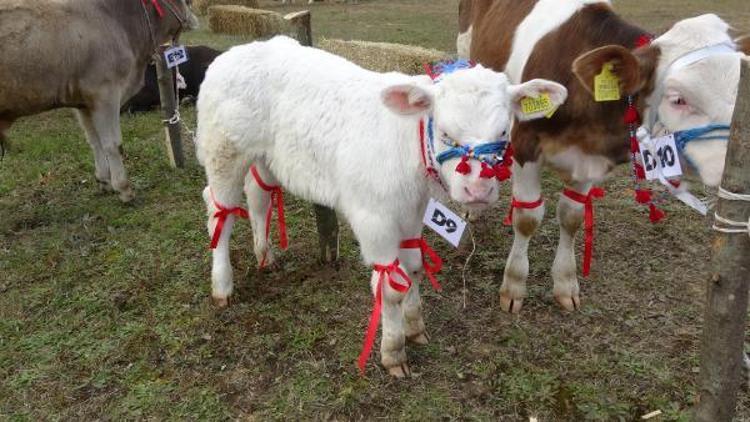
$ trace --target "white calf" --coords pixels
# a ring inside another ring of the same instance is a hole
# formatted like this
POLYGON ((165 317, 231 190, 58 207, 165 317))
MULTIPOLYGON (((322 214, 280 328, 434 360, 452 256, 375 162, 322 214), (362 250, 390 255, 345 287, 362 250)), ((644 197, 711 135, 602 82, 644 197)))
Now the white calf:
MULTIPOLYGON (((499 198, 495 167, 507 144, 506 134, 512 111, 525 119, 542 117, 543 113, 523 115, 519 109, 521 98, 548 93, 556 106, 564 101, 568 92, 559 84, 537 80, 520 85, 510 85, 505 75, 480 67, 457 70, 452 66, 436 79, 392 73, 383 74, 367 71, 344 59, 316 49, 304 47, 285 36, 237 47, 215 59, 206 74, 198 101, 198 155, 207 172, 208 186, 204 192, 208 213, 208 231, 213 234, 212 296, 223 306, 232 292, 232 270, 227 247, 235 218, 247 215, 239 206, 244 188, 247 196, 256 256, 264 264, 273 260, 267 240, 272 194, 279 194, 278 185, 305 199, 331 207, 348 220, 362 249, 365 263, 374 266, 371 281, 375 302, 368 338, 373 339, 382 305, 382 363, 395 377, 409 374, 404 341, 427 342, 417 284, 412 285, 411 278, 423 273, 423 261, 412 249, 431 252, 421 239, 422 218, 431 189, 446 192, 454 200, 479 210, 499 198)), ((359 363, 362 368, 369 352, 367 341, 359 363)))

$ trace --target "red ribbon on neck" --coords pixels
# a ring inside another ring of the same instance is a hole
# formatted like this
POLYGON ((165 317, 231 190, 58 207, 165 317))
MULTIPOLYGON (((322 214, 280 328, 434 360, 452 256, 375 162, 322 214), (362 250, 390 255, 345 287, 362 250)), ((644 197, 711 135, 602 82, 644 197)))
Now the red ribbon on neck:
POLYGON ((268 240, 270 235, 270 229, 273 210, 275 207, 278 215, 279 231, 279 243, 282 250, 286 250, 288 247, 288 241, 287 230, 285 221, 283 193, 281 186, 270 186, 264 183, 259 174, 255 165, 250 168, 253 177, 258 186, 265 191, 271 193, 271 201, 266 216, 265 229, 266 227, 266 240, 268 240))
POLYGON ((217 246, 220 239, 223 228, 225 224, 226 220, 229 215, 234 215, 240 218, 245 219, 249 218, 248 211, 245 209, 240 207, 228 208, 216 201, 211 190, 211 198, 215 206, 218 210, 214 213, 214 218, 217 218, 217 222, 211 239, 210 248, 214 250, 217 246))
POLYGON ((512 226, 513 222, 513 217, 514 209, 525 209, 529 210, 538 208, 544 204, 543 198, 540 197, 537 201, 529 202, 518 201, 514 196, 511 202, 511 206, 509 210, 508 214, 503 222, 504 226, 512 226))
POLYGON ((382 309, 382 299, 383 281, 387 278, 388 284, 395 290, 400 293, 407 293, 413 282, 400 267, 398 258, 394 262, 388 265, 374 265, 374 270, 379 273, 379 279, 375 291, 375 300, 369 321, 361 353, 358 359, 358 364, 361 374, 364 374, 364 369, 371 352, 375 339, 382 309), (401 284, 394 280, 392 276, 394 272, 400 276, 407 284, 401 284))
POLYGON ((165 14, 163 9, 158 0, 142 0, 143 5, 148 5, 148 3, 151 3, 154 7, 156 11, 159 18, 163 18, 165 14))
POLYGON ((401 242, 400 247, 402 249, 420 249, 422 256, 422 264, 426 274, 431 283, 433 288, 437 291, 442 291, 442 288, 435 276, 435 274, 440 272, 442 268, 443 262, 436 252, 432 249, 423 237, 420 238, 408 239, 401 242))
POLYGON ((585 244, 583 266, 583 277, 589 277, 593 253, 594 231, 594 216, 593 199, 604 198, 605 192, 602 188, 594 187, 585 195, 567 188, 562 192, 565 196, 574 201, 584 205, 585 215, 584 219, 585 229, 585 244))

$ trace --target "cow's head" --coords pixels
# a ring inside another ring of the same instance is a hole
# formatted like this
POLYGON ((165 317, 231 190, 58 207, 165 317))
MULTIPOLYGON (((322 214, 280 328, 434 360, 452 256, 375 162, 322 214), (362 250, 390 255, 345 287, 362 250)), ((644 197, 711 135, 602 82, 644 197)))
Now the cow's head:
MULTIPOLYGON (((388 87, 382 94, 384 104, 395 113, 402 115, 430 116, 431 127, 427 128, 428 135, 432 132, 435 158, 446 152, 465 150, 481 151, 480 145, 491 145, 498 142, 507 142, 513 113, 521 120, 542 118, 546 113, 523 114, 521 110, 521 100, 527 97, 537 97, 546 93, 554 107, 558 107, 567 99, 567 90, 562 85, 544 80, 535 80, 519 85, 511 85, 505 75, 478 65, 472 68, 459 70, 452 73, 444 74, 437 81, 425 76, 414 77, 410 83, 388 87)), ((487 162, 495 158, 479 155, 480 159, 489 158, 483 162, 474 158, 466 159, 461 156, 444 159, 437 167, 439 175, 452 199, 474 209, 480 209, 497 200, 499 195, 499 183, 496 177, 487 175, 487 162)))
POLYGON ((619 46, 607 46, 592 51, 578 58, 574 64, 574 72, 587 89, 593 92, 594 77, 599 74, 604 63, 613 62, 621 84, 621 91, 626 95, 641 94, 645 127, 653 137, 670 133, 689 134, 712 128, 716 129, 694 140, 691 136, 680 152, 684 162, 683 169, 696 171, 705 185, 716 186, 721 182, 727 145, 728 130, 720 128, 730 126, 738 89, 742 51, 750 51, 750 42, 746 39, 739 40, 735 45, 729 34, 729 26, 716 15, 709 14, 681 21, 649 45, 631 51, 619 46))
POLYGON ((153 25, 155 40, 158 44, 169 42, 181 32, 198 28, 199 23, 197 18, 193 13, 190 7, 192 0, 147 0, 143 2, 144 7, 150 9, 149 25, 153 25))

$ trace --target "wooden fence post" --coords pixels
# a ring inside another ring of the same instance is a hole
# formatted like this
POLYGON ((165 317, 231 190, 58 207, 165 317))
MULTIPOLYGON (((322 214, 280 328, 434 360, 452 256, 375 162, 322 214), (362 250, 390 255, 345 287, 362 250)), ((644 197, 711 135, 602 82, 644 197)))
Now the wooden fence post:
MULTIPOLYGON (((333 262, 339 259, 339 228, 336 214, 334 210, 317 204, 314 206, 319 237, 320 259, 324 262, 333 262)), ((283 17, 294 31, 295 38, 303 45, 312 46, 313 44, 311 25, 311 15, 309 11, 300 11, 302 12, 291 13, 283 17)))
MULTIPOLYGON (((748 299, 748 283, 750 279, 750 235, 717 233, 714 240, 713 272, 707 287, 707 302, 701 346, 701 368, 699 382, 699 401, 695 410, 695 420, 702 422, 720 422, 734 420, 737 394, 742 377, 742 357, 746 323, 748 299)), ((734 193, 750 194, 750 61, 743 59, 740 85, 733 120, 722 185, 724 189, 734 193)), ((750 214, 750 202, 720 199, 717 208, 717 214, 733 221, 747 221, 750 214)))
POLYGON ((166 136, 165 141, 169 159, 172 167, 183 168, 185 163, 181 138, 181 124, 179 120, 169 122, 175 115, 178 105, 176 102, 175 87, 175 75, 173 71, 168 68, 163 54, 165 49, 162 45, 157 51, 157 54, 154 56, 160 95, 161 106, 165 121, 165 130, 166 136))

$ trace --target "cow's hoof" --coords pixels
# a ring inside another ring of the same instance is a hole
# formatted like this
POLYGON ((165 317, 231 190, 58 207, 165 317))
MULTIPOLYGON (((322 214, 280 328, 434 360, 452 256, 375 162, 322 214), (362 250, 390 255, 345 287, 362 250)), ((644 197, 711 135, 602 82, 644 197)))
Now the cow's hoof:
POLYGON ((101 192, 106 193, 110 193, 114 192, 114 190, 109 181, 97 180, 98 185, 101 192))
POLYGON ((572 296, 554 296, 559 305, 565 310, 569 312, 574 312, 580 309, 581 304, 579 295, 574 295, 572 296))
POLYGON ((229 306, 229 298, 222 298, 212 297, 212 299, 214 306, 221 309, 225 308, 229 306))
POLYGON ((425 345, 429 344, 430 339, 426 332, 422 332, 422 333, 407 337, 407 341, 414 344, 421 345, 425 345))
POLYGON ((503 311, 513 314, 518 314, 522 308, 523 302, 523 298, 514 298, 507 294, 501 292, 500 297, 500 305, 503 311))
POLYGON ((131 189, 127 189, 129 190, 121 191, 119 193, 119 197, 120 201, 127 204, 128 203, 132 202, 135 198, 135 194, 133 190, 131 189))
POLYGON ((388 368, 387 369, 388 373, 392 376, 398 378, 403 378, 411 376, 411 372, 409 367, 407 363, 402 363, 402 364, 388 368))

